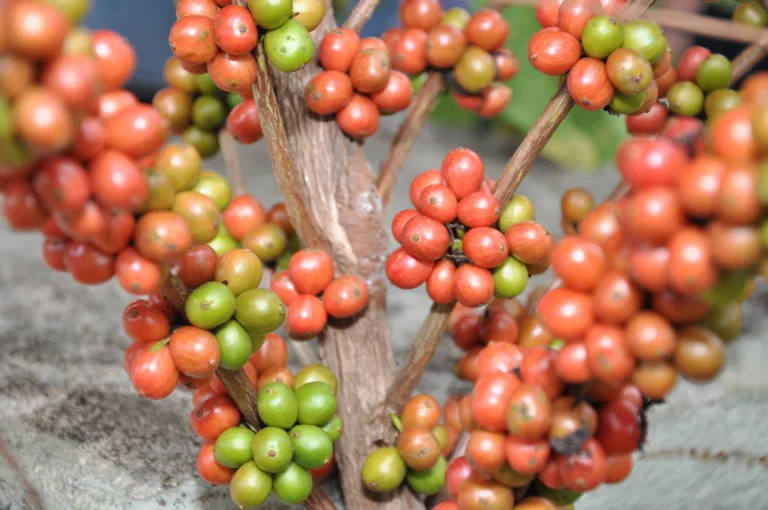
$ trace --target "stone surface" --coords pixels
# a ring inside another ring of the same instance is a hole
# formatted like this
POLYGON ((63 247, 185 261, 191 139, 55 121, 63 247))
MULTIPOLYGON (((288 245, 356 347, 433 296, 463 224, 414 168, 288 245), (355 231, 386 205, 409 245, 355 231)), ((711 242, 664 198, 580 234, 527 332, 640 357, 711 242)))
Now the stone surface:
MULTIPOLYGON (((193 469, 198 443, 188 424, 191 405, 189 394, 180 391, 161 403, 138 399, 123 369, 123 353, 129 342, 121 331, 121 311, 129 299, 114 282, 98 287, 84 287, 48 270, 40 258, 41 239, 35 234, 12 234, 0 225, 0 337, 3 351, 0 369, 0 451, 9 453, 0 460, 0 509, 34 509, 20 472, 49 509, 208 509, 233 508, 225 489, 210 487, 197 478, 193 469), (6 461, 10 456, 22 469, 14 471, 6 461)), ((761 285, 748 306, 745 337, 728 348, 729 360, 725 374, 715 383, 704 387, 681 383, 668 403, 651 411, 649 443, 630 480, 619 486, 601 488, 578 503, 580 508, 645 510, 649 508, 765 508, 762 486, 768 483, 768 439, 764 416, 768 415, 768 379, 763 368, 768 360, 766 340, 768 292, 761 285)), ((447 150, 463 144, 483 155, 488 175, 496 177, 515 147, 509 139, 431 127, 421 135, 399 183, 389 218, 408 205, 407 185, 415 174, 438 166, 447 150)), ((535 200, 538 219, 554 232, 559 232, 559 196, 566 187, 579 185, 592 189, 597 200, 605 197, 618 179, 611 169, 590 174, 564 173, 540 161, 520 190, 535 200)), ((392 291, 389 296, 393 342, 401 360, 429 308, 425 291, 392 291)), ((250 189, 269 204, 278 196, 264 143, 241 151, 250 189)), ((441 345, 421 388, 442 398, 451 393, 468 389, 450 374, 458 353, 448 340, 441 345)), ((387 119, 378 136, 366 143, 366 151, 376 167, 382 160, 399 119, 387 119)), ((325 488, 338 501, 338 488, 332 481, 325 488)), ((266 508, 273 510, 286 508, 275 501, 266 508)), ((220 158, 211 163, 212 168, 222 169, 220 158)))

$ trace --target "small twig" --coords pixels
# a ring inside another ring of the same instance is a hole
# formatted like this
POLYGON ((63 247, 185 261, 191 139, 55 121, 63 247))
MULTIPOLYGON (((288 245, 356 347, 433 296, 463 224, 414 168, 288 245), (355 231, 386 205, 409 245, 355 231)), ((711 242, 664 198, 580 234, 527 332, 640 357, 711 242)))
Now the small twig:
POLYGON ((372 15, 380 0, 359 0, 357 4, 344 23, 344 27, 348 28, 357 32, 359 32, 372 15))
POLYGON ((217 377, 219 378, 226 388, 228 393, 238 407, 248 423, 250 425, 255 428, 260 428, 260 422, 257 411, 256 406, 258 392, 242 369, 236 371, 232 371, 219 368, 216 372, 217 377))
POLYGON ((626 194, 630 189, 629 185, 624 182, 625 181, 620 181, 611 192, 606 199, 604 203, 607 202, 616 200, 620 198, 626 194))
MULTIPOLYGON (((645 13, 640 17, 657 22, 662 27, 681 30, 691 33, 731 41, 747 43, 754 43, 759 41, 763 34, 764 30, 747 25, 713 17, 666 8, 656 8, 645 13)), ((536 5, 536 0, 491 0, 488 5, 497 10, 512 6, 519 6, 532 7, 536 5)))
POLYGON ((768 30, 763 30, 763 37, 757 42, 752 44, 743 50, 732 62, 733 73, 732 74, 731 85, 735 84, 766 56, 768 48, 768 30))
POLYGON ((764 34, 764 30, 744 24, 703 15, 665 8, 656 8, 645 13, 643 17, 655 21, 662 27, 676 29, 703 36, 736 42, 751 43, 758 42, 764 34))
POLYGON ((219 144, 224 160, 225 166, 232 190, 234 196, 238 196, 246 192, 246 188, 241 164, 238 153, 238 149, 235 140, 226 128, 219 130, 219 144))
POLYGON ((392 425, 390 417, 391 412, 398 415, 409 399, 413 391, 418 385, 424 372, 434 355, 447 326, 450 316, 455 304, 435 304, 431 307, 430 311, 410 349, 404 361, 398 370, 395 379, 388 389, 384 401, 374 410, 371 421, 374 425, 382 429, 382 439, 390 444, 396 436, 396 431, 392 425))
POLYGON ((0 435, 0 457, 3 457, 8 465, 16 474, 26 494, 27 502, 36 510, 45 510, 45 507, 39 494, 27 477, 23 468, 11 451, 3 437, 0 435))
POLYGON ((412 149, 417 137, 436 105, 440 94, 445 88, 446 83, 443 74, 436 72, 432 72, 415 98, 405 118, 393 140, 388 154, 378 174, 377 185, 382 201, 382 206, 385 210, 391 200, 396 182, 407 157, 412 149))

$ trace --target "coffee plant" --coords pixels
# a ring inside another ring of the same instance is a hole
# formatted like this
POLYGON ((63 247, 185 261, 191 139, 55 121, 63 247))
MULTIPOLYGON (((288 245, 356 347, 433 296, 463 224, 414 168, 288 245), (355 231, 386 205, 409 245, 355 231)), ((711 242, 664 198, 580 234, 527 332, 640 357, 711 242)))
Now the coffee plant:
MULTIPOLYGON (((505 47, 510 27, 497 10, 517 1, 496 1, 472 14, 461 8, 443 9, 439 0, 400 0, 400 27, 363 40, 357 33, 379 2, 360 0, 343 27, 337 28, 327 0, 178 0, 168 42, 173 53, 163 72, 167 85, 146 105, 124 87, 137 65, 134 49, 117 32, 82 28, 88 0, 1 0, 0 5, 0 186, 5 222, 15 230, 41 232, 43 261, 86 286, 113 280, 136 299, 123 310, 122 327, 132 342, 125 352, 125 371, 140 397, 159 400, 188 389, 193 404, 190 425, 201 441, 195 469, 210 484, 227 486, 236 508, 256 508, 273 495, 286 504, 326 510, 336 508, 317 483, 332 475, 338 463, 347 509, 548 510, 572 508, 581 494, 627 479, 651 425, 645 412, 665 399, 680 378, 702 383, 717 377, 726 362, 724 345, 740 334, 742 302, 749 298, 755 279, 768 275, 768 165, 768 76, 748 71, 766 54, 757 42, 733 61, 702 46, 690 47, 674 62, 660 23, 642 16, 652 0, 539 0, 534 7, 541 29, 529 40, 527 59, 538 72, 561 77, 561 86, 496 180, 489 177, 480 154, 459 146, 413 179, 408 190, 412 207, 398 212, 389 228, 399 247, 390 253, 381 214, 416 136, 440 94, 449 93, 460 107, 487 119, 507 108, 520 61, 505 47), (538 224, 532 200, 515 192, 538 154, 574 105, 601 115, 624 115, 630 135, 614 156, 623 183, 600 205, 585 188, 568 189, 562 196, 562 237, 538 224), (402 366, 395 366, 384 307, 386 282, 405 290, 425 286, 433 305, 402 366), (473 389, 440 403, 429 394, 412 395, 446 330, 463 353, 454 372, 473 389), (233 143, 252 144, 264 139, 283 199, 266 210, 259 197, 246 193, 233 143), (378 130, 381 116, 409 110, 378 177, 373 175, 359 144, 378 130), (295 374, 288 367, 288 342, 274 332, 283 326, 305 365, 295 374), (203 167, 221 149, 232 181, 203 167), (549 268, 557 278, 518 299, 549 268), (305 340, 320 338, 322 364, 305 340)), ((765 28, 768 16, 761 2, 745 2, 734 11, 733 22, 765 28)), ((693 31, 697 22, 680 15, 693 31)))

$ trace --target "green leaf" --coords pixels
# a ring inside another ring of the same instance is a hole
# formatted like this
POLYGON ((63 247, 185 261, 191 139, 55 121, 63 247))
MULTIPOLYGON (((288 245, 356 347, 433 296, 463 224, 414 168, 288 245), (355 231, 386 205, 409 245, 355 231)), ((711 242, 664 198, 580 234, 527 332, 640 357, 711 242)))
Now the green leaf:
MULTIPOLYGON (((559 78, 547 76, 535 70, 527 60, 527 42, 540 28, 535 18, 534 8, 528 7, 511 7, 504 10, 503 14, 510 26, 510 38, 506 46, 513 50, 520 60, 520 72, 509 84, 513 89, 514 93, 509 105, 498 118, 507 132, 511 128, 519 132, 528 132, 558 88, 559 78)), ((593 169, 603 165, 612 159, 619 144, 626 136, 625 119, 610 115, 603 111, 589 112, 575 107, 560 126, 541 154, 559 165, 571 168, 593 169)), ((471 122, 472 114, 461 110, 449 96, 439 103, 435 117, 441 120, 457 123, 471 122)))

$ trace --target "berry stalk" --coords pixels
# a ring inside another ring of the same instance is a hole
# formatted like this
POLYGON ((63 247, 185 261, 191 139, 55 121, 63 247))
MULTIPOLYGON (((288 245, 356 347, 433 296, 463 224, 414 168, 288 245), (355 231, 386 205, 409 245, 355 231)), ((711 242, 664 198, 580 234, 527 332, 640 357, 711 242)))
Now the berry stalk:
POLYGON ((379 5, 379 0, 360 0, 355 7, 345 22, 343 26, 357 32, 359 32, 372 15, 375 9, 379 5))
POLYGON ((732 74, 731 85, 737 82, 766 56, 768 45, 768 32, 762 31, 764 34, 760 39, 746 48, 733 60, 732 65, 733 70, 732 74))
POLYGON ((405 118, 393 140, 387 157, 382 166, 378 176, 377 185, 382 202, 382 206, 385 210, 392 198, 395 185, 403 165, 413 147, 415 141, 435 107, 440 94, 445 90, 446 83, 443 74, 436 72, 432 72, 413 102, 405 118))
POLYGON ((375 409, 372 420, 373 427, 378 430, 381 437, 386 443, 392 443, 397 436, 397 432, 393 426, 389 416, 394 413, 398 416, 416 387, 439 346, 440 340, 447 327, 448 321, 455 304, 440 304, 434 303, 403 363, 394 382, 389 388, 384 402, 375 409))

